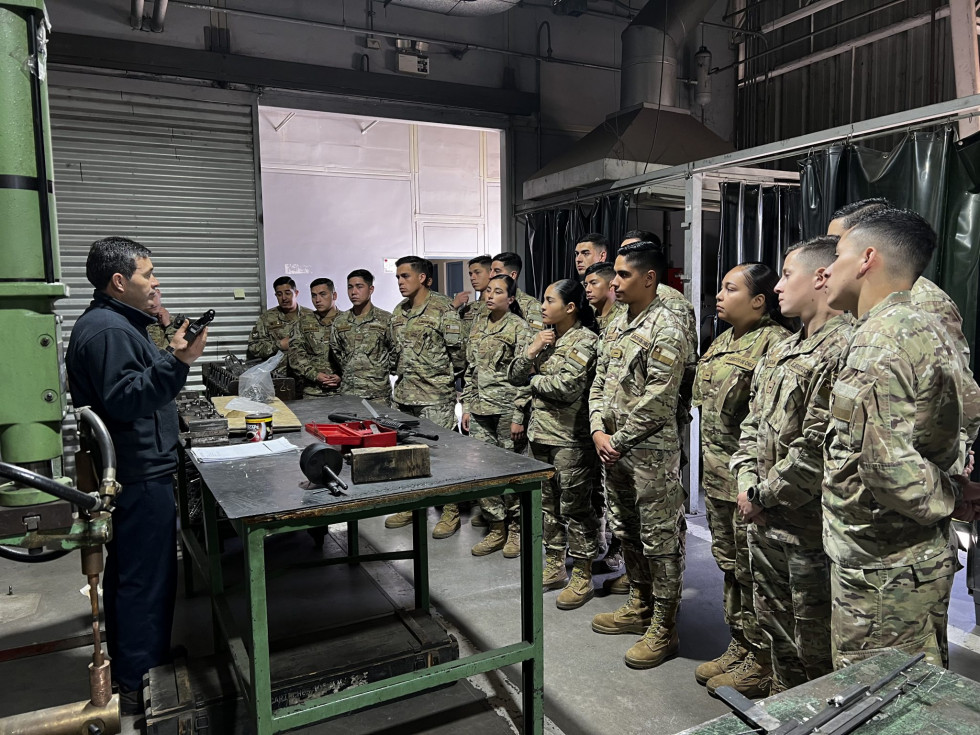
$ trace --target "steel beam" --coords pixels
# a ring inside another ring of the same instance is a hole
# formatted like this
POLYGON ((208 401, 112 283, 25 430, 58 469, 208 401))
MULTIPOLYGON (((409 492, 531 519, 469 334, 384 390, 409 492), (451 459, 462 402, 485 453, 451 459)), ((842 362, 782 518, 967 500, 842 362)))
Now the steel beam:
MULTIPOLYGON (((696 326, 694 350, 699 349, 701 329, 701 295, 703 286, 702 243, 702 207, 704 179, 704 174, 695 174, 686 180, 685 213, 683 225, 685 241, 684 257, 685 297, 693 304, 696 326)), ((688 454, 688 513, 696 513, 699 507, 701 454, 700 447, 700 412, 696 410, 692 412, 692 420, 687 428, 688 454)))
MULTIPOLYGON (((953 56, 953 63, 956 97, 964 97, 980 93, 980 53, 978 53, 976 8, 973 0, 949 0, 950 28, 953 56)), ((959 135, 962 139, 980 130, 980 118, 975 117, 959 121, 959 135)))

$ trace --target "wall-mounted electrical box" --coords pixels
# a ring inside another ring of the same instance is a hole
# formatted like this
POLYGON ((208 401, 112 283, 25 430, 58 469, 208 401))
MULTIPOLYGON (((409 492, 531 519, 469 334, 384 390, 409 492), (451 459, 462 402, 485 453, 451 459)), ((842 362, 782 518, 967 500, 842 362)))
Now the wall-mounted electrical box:
POLYGON ((419 75, 429 75, 429 57, 425 55, 421 55, 413 53, 397 52, 397 71, 403 73, 419 75))

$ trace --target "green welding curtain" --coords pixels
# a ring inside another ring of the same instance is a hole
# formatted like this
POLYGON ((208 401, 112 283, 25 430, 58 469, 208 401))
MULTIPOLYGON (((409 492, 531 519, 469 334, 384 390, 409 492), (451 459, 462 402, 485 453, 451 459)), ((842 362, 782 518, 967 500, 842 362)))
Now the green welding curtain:
POLYGON ((924 275, 939 284, 956 302, 963 316, 963 330, 974 353, 977 342, 977 296, 980 273, 980 133, 957 142, 954 128, 947 127, 939 131, 910 133, 889 153, 853 145, 838 145, 812 154, 800 162, 803 205, 803 235, 808 238, 825 232, 832 213, 844 204, 870 197, 885 197, 895 206, 915 210, 936 229, 939 244, 936 255, 924 275))
POLYGON ((572 204, 524 215, 526 223, 525 230, 526 257, 525 262, 525 286, 530 294, 541 299, 545 290, 551 283, 564 278, 577 277, 574 262, 574 250, 578 238, 589 233, 599 233, 607 237, 611 244, 609 257, 614 258, 618 247, 628 229, 627 218, 629 212, 630 194, 615 194, 598 198, 590 204, 572 204))

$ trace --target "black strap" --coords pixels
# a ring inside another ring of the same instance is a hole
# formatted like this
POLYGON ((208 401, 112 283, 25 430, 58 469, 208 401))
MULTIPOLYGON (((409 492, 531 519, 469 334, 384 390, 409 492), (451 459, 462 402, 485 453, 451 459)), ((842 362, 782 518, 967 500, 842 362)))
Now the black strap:
MULTIPOLYGON (((35 177, 4 174, 0 174, 0 189, 12 189, 38 191, 38 179, 35 177)), ((47 188, 49 193, 54 193, 54 185, 52 180, 47 180, 47 188)))

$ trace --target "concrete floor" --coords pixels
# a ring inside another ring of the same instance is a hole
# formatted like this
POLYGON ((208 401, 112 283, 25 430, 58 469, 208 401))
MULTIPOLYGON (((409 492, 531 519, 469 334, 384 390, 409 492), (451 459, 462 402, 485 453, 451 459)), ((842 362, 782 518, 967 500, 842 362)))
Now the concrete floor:
MULTIPOLYGON (((600 636, 590 630, 592 615, 617 608, 625 598, 601 595, 577 611, 559 611, 554 605, 555 592, 545 593, 545 700, 548 733, 672 734, 726 712, 726 708, 693 681, 695 665, 719 653, 728 642, 721 614, 721 577, 711 557, 703 514, 690 517, 684 599, 680 620, 681 656, 656 669, 642 672, 626 668, 622 656, 635 639, 631 636, 600 636)), ((433 605, 459 639, 462 652, 515 642, 519 638, 518 562, 498 555, 476 559, 468 551, 483 533, 465 523, 460 532, 448 540, 430 542, 430 574, 433 605)), ((82 581, 77 554, 42 565, 26 565, 0 560, 0 593, 0 618, 0 650, 85 633, 87 600, 79 591, 82 581)), ((393 565, 371 564, 361 571, 341 565, 311 570, 302 580, 281 577, 270 582, 270 615, 274 628, 298 632, 347 618, 354 611, 381 610, 387 602, 364 575, 366 571, 381 581, 389 597, 402 604, 411 605, 411 564, 399 561, 393 565)), ((86 699, 88 647, 0 663, 5 692, 0 701, 0 716, 86 699)), ((962 572, 957 576, 950 612, 951 670, 980 681, 980 629, 975 628, 973 600, 966 593, 962 572)), ((202 596, 186 599, 180 589, 173 642, 185 646, 192 657, 211 653, 208 602, 202 596)), ((520 725, 518 675, 516 671, 470 680, 504 720, 520 725)), ((385 530, 381 518, 360 523, 362 539, 380 550, 408 548, 410 529, 385 530)), ((269 559, 315 559, 319 554, 304 534, 294 534, 269 541, 269 559)), ((416 721, 410 732, 453 732, 466 725, 433 720, 431 725, 416 721)), ((392 706, 388 716, 394 725, 420 709, 409 700, 392 706)), ((354 726, 340 722, 304 729, 318 733, 359 731, 354 726)), ((324 553, 335 553, 344 540, 344 526, 335 526, 324 553)), ((229 576, 241 566, 232 540, 225 551, 229 576)), ((128 718, 125 732, 134 732, 135 719, 128 718)), ((439 516, 432 510, 429 520, 430 529, 439 516)), ((612 575, 596 577, 599 584, 612 575)))

